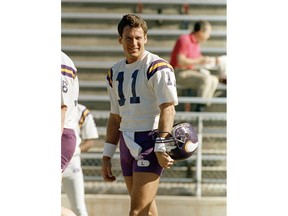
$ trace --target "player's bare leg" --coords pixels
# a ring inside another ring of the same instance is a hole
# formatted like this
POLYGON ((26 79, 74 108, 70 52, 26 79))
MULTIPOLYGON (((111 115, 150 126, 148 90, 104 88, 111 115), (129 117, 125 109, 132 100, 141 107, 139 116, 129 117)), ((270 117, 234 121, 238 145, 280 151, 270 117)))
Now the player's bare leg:
POLYGON ((132 177, 125 177, 125 181, 130 195, 131 197, 131 205, 130 209, 129 216, 145 216, 149 215, 154 216, 158 216, 157 206, 156 205, 155 198, 158 188, 160 178, 159 175, 153 173, 141 172, 134 172, 132 177))
POLYGON ((155 198, 154 199, 150 207, 149 214, 149 216, 157 216, 158 215, 158 211, 155 198))

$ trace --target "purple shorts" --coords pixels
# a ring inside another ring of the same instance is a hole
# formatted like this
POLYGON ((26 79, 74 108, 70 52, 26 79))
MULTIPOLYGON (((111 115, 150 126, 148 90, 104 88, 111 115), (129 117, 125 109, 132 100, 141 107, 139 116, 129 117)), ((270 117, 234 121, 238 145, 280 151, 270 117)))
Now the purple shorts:
POLYGON ((142 147, 141 155, 143 156, 143 160, 135 160, 133 156, 131 155, 129 150, 126 145, 126 144, 121 132, 120 141, 120 155, 121 165, 123 176, 132 176, 134 171, 135 172, 150 172, 158 174, 160 176, 162 173, 163 169, 159 164, 156 155, 154 151, 155 140, 151 138, 153 134, 151 131, 147 131, 143 132, 135 132, 134 137, 135 135, 135 139, 134 141, 142 147))
POLYGON ((76 145, 76 138, 75 133, 73 129, 70 129, 64 128, 63 133, 61 139, 61 172, 63 173, 71 159, 74 153, 76 145))

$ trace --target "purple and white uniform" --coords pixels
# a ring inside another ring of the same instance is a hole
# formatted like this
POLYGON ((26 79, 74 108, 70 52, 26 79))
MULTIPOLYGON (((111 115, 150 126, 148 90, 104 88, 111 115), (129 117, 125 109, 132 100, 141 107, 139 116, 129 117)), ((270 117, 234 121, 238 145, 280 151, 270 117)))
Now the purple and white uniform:
POLYGON ((124 170, 130 166, 133 171, 149 171, 161 174, 162 169, 158 163, 156 156, 153 150, 154 146, 154 142, 151 138, 151 131, 158 128, 160 113, 159 105, 169 102, 174 102, 174 106, 178 104, 175 75, 172 66, 166 61, 158 56, 146 51, 141 59, 128 65, 124 59, 118 62, 109 70, 107 77, 107 87, 111 105, 110 113, 117 114, 121 117, 120 130, 122 134, 120 141, 120 152, 123 175, 128 176, 132 175, 132 170, 124 170), (141 162, 137 161, 130 153, 124 138, 126 134, 135 142, 141 146, 144 157, 141 162), (141 141, 150 143, 148 144, 140 143, 141 141), (130 159, 127 161, 127 155, 130 155, 130 159), (137 138, 141 135, 141 139, 137 138))
POLYGON ((76 128, 77 124, 76 117, 77 119, 77 110, 76 108, 78 103, 79 89, 79 84, 77 74, 77 70, 72 61, 66 54, 61 51, 61 105, 67 105, 67 111, 65 117, 64 128, 63 133, 61 139, 61 172, 63 172, 67 166, 72 157, 75 150, 76 142, 76 138, 74 129, 76 128))

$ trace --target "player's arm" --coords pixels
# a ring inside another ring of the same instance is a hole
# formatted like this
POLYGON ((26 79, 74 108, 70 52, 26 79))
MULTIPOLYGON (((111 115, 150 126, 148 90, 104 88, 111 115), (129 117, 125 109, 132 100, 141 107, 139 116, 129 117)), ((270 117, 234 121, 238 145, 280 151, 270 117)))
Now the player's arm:
POLYGON ((170 102, 172 103, 164 103, 159 106, 161 111, 160 112, 160 116, 158 130, 160 132, 170 132, 168 133, 163 133, 159 134, 161 138, 162 137, 167 137, 171 131, 173 126, 175 114, 175 109, 174 102, 170 102))
POLYGON ((80 145, 79 145, 81 152, 86 152, 95 145, 96 145, 96 139, 100 137, 99 136, 97 129, 96 124, 92 115, 88 109, 86 109, 86 116, 84 119, 84 121, 80 130, 80 135, 82 139, 82 141, 80 145))
POLYGON ((79 147, 80 147, 81 152, 86 152, 95 145, 96 145, 96 138, 94 139, 86 139, 82 141, 79 147))
POLYGON ((110 182, 116 180, 116 177, 112 175, 111 164, 111 160, 116 150, 118 142, 119 142, 120 134, 119 128, 120 128, 121 117, 119 115, 110 113, 110 114, 107 125, 106 134, 106 141, 104 145, 103 155, 102 160, 102 174, 104 181, 106 181, 110 182))
POLYGON ((110 114, 107 125, 106 134, 106 142, 111 143, 117 145, 120 137, 120 132, 119 130, 120 126, 121 118, 120 116, 116 114, 110 113, 110 114))
POLYGON ((178 103, 175 74, 173 68, 168 64, 163 61, 158 71, 150 78, 149 83, 153 88, 159 105, 160 111, 159 123, 158 126, 159 136, 156 141, 154 150, 156 154, 159 163, 161 167, 168 168, 173 164, 173 160, 166 152, 165 144, 161 143, 161 139, 170 135, 173 126, 175 114, 175 107, 178 103), (160 141, 160 145, 157 144, 159 140, 160 141))
MULTIPOLYGON (((159 106, 161 111, 160 113, 159 126, 158 125, 159 137, 160 139, 168 136, 172 129, 174 121, 175 113, 175 107, 174 102, 170 102, 172 103, 164 103, 159 106)), ((161 167, 166 168, 170 168, 171 164, 172 166, 174 161, 165 151, 158 151, 160 152, 155 152, 159 163, 161 167)))

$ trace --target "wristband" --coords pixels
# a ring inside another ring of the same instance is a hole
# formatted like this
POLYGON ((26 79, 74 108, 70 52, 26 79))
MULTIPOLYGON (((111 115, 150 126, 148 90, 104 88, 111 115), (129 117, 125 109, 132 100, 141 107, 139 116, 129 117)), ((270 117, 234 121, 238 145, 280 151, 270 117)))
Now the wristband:
POLYGON ((156 140, 154 150, 154 152, 166 152, 166 148, 164 142, 162 142, 166 139, 162 137, 157 137, 156 140))
POLYGON ((117 145, 109 143, 105 143, 104 146, 103 152, 103 156, 107 156, 111 158, 113 157, 115 152, 117 148, 117 145))

